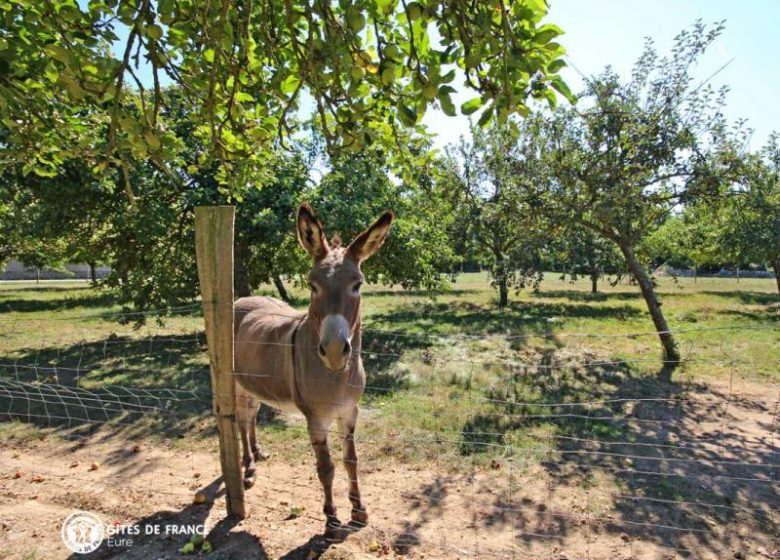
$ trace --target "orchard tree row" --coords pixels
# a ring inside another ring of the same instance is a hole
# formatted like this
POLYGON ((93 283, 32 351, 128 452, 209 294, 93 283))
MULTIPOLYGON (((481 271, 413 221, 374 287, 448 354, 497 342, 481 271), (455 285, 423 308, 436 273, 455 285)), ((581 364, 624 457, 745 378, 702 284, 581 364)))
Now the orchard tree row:
POLYGON ((282 298, 307 264, 294 239, 293 214, 301 200, 312 202, 335 233, 347 239, 382 209, 393 208, 399 217, 387 249, 365 269, 369 280, 434 291, 467 259, 489 266, 500 306, 507 306, 510 289, 538 284, 544 269, 589 278, 595 291, 602 275, 629 276, 640 288, 661 341, 665 362, 675 364, 681 357, 659 302, 649 265, 668 255, 702 263, 721 259, 779 266, 779 149, 776 135, 757 153, 746 152, 748 130, 726 121, 722 113, 727 91, 693 79, 695 65, 723 28, 699 23, 678 35, 671 53, 662 57, 649 41, 628 80, 609 69, 587 79, 578 103, 558 74, 565 64, 557 26, 544 23, 546 2, 376 0, 331 2, 291 0, 257 3, 226 0, 208 3, 179 0, 78 3, 58 0, 17 2, 0 12, 3 33, 0 43, 0 261, 13 257, 38 267, 68 260, 108 264, 112 271, 104 286, 118 290, 127 306, 139 309, 163 308, 193 299, 197 292, 193 248, 192 211, 200 203, 237 205, 236 291, 242 295, 271 282, 282 298), (444 153, 435 152, 420 120, 431 106, 453 116, 455 86, 475 91, 459 112, 475 117, 469 139, 454 140, 444 153))

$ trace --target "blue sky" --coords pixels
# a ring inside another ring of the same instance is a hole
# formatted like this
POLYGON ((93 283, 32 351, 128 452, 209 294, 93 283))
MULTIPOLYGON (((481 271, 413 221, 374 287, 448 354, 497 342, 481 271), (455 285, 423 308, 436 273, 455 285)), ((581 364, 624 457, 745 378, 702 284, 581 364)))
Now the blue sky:
MULTIPOLYGON (((713 85, 729 85, 731 89, 724 113, 732 120, 745 117, 754 131, 750 148, 756 149, 763 145, 771 132, 780 129, 780 104, 777 99, 780 85, 780 0, 551 0, 551 9, 546 21, 557 24, 567 32, 558 40, 567 48, 571 66, 561 73, 575 92, 581 88, 582 80, 577 70, 586 75, 598 73, 609 64, 623 76, 627 76, 634 62, 640 55, 645 36, 653 37, 661 54, 669 51, 674 36, 700 18, 707 23, 726 20, 726 29, 694 73, 702 81, 731 59, 730 64, 711 81, 713 85)), ((449 118, 439 112, 430 112, 423 121, 437 134, 436 145, 440 147, 455 140, 469 127, 465 117, 449 118)), ((464 91, 457 99, 460 103, 472 97, 473 93, 464 91)))

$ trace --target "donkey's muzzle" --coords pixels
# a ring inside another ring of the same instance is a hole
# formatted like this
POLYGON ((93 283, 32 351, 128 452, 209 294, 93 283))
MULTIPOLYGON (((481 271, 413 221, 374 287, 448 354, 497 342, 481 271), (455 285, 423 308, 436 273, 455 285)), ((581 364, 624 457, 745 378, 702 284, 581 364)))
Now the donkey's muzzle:
MULTIPOLYGON (((343 345, 342 351, 342 355, 346 356, 350 354, 351 350, 351 345, 349 341, 345 341, 343 345)), ((328 354, 328 353, 324 345, 321 342, 318 347, 318 352, 321 358, 325 358, 328 354)))
POLYGON ((318 346, 317 351, 320 358, 328 369, 335 371, 341 371, 347 366, 352 350, 351 342, 349 337, 350 331, 349 324, 343 316, 339 315, 327 315, 323 321, 321 331, 321 340, 318 346))

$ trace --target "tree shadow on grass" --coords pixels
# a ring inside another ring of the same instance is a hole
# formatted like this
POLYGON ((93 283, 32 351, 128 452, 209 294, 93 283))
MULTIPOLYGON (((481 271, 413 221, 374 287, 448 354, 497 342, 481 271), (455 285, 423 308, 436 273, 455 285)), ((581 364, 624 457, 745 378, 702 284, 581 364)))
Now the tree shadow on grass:
MULTIPOLYGON (((53 285, 45 282, 40 284, 29 286, 31 285, 19 286, 15 285, 15 281, 0 281, 0 300, 3 299, 3 294, 13 292, 32 292, 37 294, 46 293, 89 291, 96 289, 86 280, 77 280, 73 282, 81 282, 77 285, 66 286, 58 285, 53 285)), ((33 281, 27 280, 22 280, 23 284, 28 284, 33 281)))
POLYGON ((47 299, 23 299, 3 297, 4 292, 0 291, 0 313, 26 313, 50 311, 59 311, 80 308, 104 308, 117 304, 116 295, 106 291, 97 293, 93 291, 83 294, 47 299))
POLYGON ((365 396, 369 401, 375 398, 385 398, 397 391, 406 390, 412 387, 413 383, 412 372, 405 368, 400 367, 399 363, 407 352, 423 352, 423 359, 428 355, 434 343, 431 339, 424 337, 407 336, 403 333, 384 332, 369 329, 362 333, 362 359, 367 378, 367 384, 365 396))
POLYGON ((204 337, 192 334, 139 338, 113 335, 101 340, 80 343, 65 347, 22 349, 0 360, 0 417, 27 421, 37 426, 60 428, 75 436, 90 436, 102 427, 108 427, 111 434, 122 433, 125 437, 144 436, 151 432, 166 437, 178 437, 202 428, 202 420, 211 414, 211 391, 204 337))
POLYGON ((627 320, 642 315, 641 310, 629 305, 613 306, 608 307, 566 303, 513 302, 505 308, 487 307, 467 302, 405 305, 387 313, 377 314, 371 317, 372 324, 382 327, 386 326, 396 330, 412 331, 408 336, 413 337, 415 333, 425 333, 418 336, 433 335, 445 335, 453 333, 475 335, 503 334, 520 335, 550 335, 555 322, 561 318, 570 319, 582 318, 627 320))
POLYGON ((367 290, 362 293, 362 298, 385 297, 396 297, 400 299, 411 297, 432 298, 442 296, 462 296, 479 293, 483 290, 464 288, 451 288, 453 289, 433 290, 397 290, 389 289, 367 290))
POLYGON ((632 301, 641 300, 642 297, 639 291, 600 292, 594 293, 588 291, 576 290, 539 290, 530 292, 531 297, 538 299, 550 298, 553 299, 565 299, 575 302, 599 302, 620 300, 621 301, 632 301))
MULTIPOLYGON (((775 479, 780 450, 774 440, 777 430, 772 403, 724 394, 709 387, 667 380, 660 375, 640 375, 625 364, 566 365, 554 356, 555 348, 541 355, 539 365, 555 368, 510 372, 506 384, 487 393, 491 403, 465 421, 459 451, 464 455, 487 453, 499 447, 523 454, 525 449, 542 449, 531 453, 551 477, 551 487, 594 495, 595 480, 611 480, 615 487, 600 491, 612 497, 612 511, 605 516, 558 507, 558 511, 546 511, 545 518, 566 521, 552 536, 570 537, 586 523, 590 530, 621 537, 627 541, 648 541, 675 554, 680 548, 697 557, 705 552, 719 556, 726 550, 746 550, 745 526, 755 543, 770 543, 779 536, 777 518, 780 496, 775 479)), ((526 509, 535 505, 518 502, 496 508, 495 516, 512 509, 526 509)))
POLYGON ((772 305, 768 305, 765 309, 752 311, 750 310, 738 309, 740 310, 731 309, 723 310, 719 312, 721 314, 745 319, 756 322, 765 323, 777 322, 780 321, 780 303, 772 305))
POLYGON ((777 293, 772 293, 749 291, 711 291, 700 291, 701 294, 736 300, 743 304, 752 305, 771 305, 780 303, 780 295, 777 293))
POLYGON ((363 360, 369 381, 366 393, 369 399, 411 388, 413 384, 411 372, 396 365, 407 352, 418 352, 423 363, 434 362, 437 348, 447 341, 447 336, 496 335, 513 336, 512 346, 515 350, 527 343, 525 336, 534 335, 547 337, 555 344, 559 344, 554 335, 558 317, 608 318, 626 320, 639 316, 642 312, 629 305, 606 307, 601 307, 578 304, 526 303, 516 302, 503 309, 483 306, 467 302, 452 302, 448 303, 423 303, 403 305, 391 311, 370 316, 370 324, 363 332, 363 360))

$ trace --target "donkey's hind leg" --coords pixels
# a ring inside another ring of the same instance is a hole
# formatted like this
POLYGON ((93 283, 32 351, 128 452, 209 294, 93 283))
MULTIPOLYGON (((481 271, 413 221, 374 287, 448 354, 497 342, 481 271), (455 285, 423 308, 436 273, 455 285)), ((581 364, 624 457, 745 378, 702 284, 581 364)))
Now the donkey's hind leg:
POLYGON ((256 447, 255 421, 259 404, 259 400, 237 384, 236 389, 237 421, 238 420, 242 446, 242 461, 244 468, 244 484, 245 488, 249 488, 254 485, 255 479, 255 462, 254 447, 256 447))
POLYGON ((260 449, 257 443, 257 434, 256 430, 257 422, 257 416, 260 406, 256 406, 254 414, 250 427, 249 438, 250 448, 255 461, 263 461, 268 459, 270 455, 266 452, 260 449))

